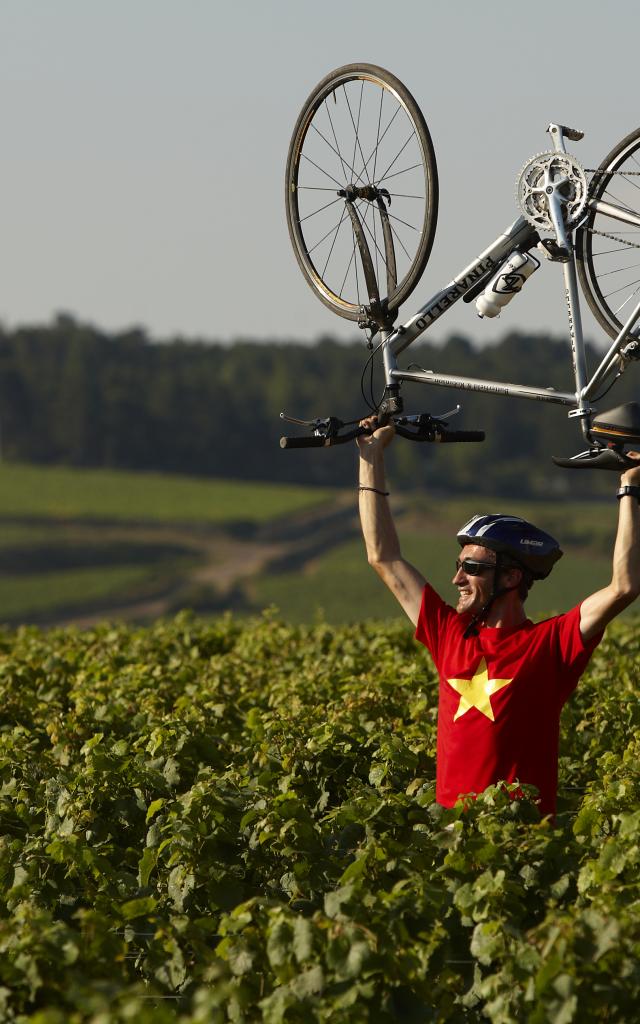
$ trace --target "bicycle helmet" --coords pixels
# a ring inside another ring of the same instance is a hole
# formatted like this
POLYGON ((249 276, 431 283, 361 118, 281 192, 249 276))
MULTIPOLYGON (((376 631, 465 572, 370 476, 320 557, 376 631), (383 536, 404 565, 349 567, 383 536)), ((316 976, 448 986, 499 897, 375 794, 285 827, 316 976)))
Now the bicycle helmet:
POLYGON ((460 545, 477 544, 496 552, 496 563, 491 594, 481 610, 473 615, 463 635, 464 640, 478 633, 478 624, 486 618, 494 602, 500 597, 519 586, 507 587, 498 583, 501 570, 514 566, 523 570, 524 595, 534 580, 546 578, 563 553, 553 537, 519 517, 500 514, 474 515, 458 532, 457 538, 460 545))
MULTIPOLYGON (((505 556, 514 563, 528 572, 534 580, 544 579, 549 575, 555 563, 561 558, 563 553, 558 543, 553 537, 519 517, 501 514, 474 515, 458 532, 457 538, 461 546, 468 544, 478 544, 494 551, 499 555, 505 556)), ((501 558, 502 566, 506 567, 505 562, 501 558)))

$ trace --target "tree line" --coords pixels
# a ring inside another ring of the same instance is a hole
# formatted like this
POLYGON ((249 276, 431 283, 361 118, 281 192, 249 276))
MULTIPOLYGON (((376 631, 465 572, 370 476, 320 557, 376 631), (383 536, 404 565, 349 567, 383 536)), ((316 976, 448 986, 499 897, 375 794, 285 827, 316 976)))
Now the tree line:
MULTIPOLYGON (((0 329, 0 422, 2 458, 7 461, 157 471, 232 478, 347 486, 354 482, 356 456, 353 444, 329 450, 280 450, 279 434, 297 432, 278 419, 281 410, 304 419, 332 414, 346 421, 368 413, 359 385, 364 368, 365 390, 381 397, 380 365, 374 365, 372 381, 365 342, 342 343, 325 337, 313 345, 273 340, 241 340, 229 345, 198 340, 153 341, 141 328, 111 334, 64 315, 48 325, 0 329)), ((485 429, 486 443, 442 446, 395 442, 389 454, 390 476, 395 485, 449 493, 468 491, 529 497, 604 491, 607 474, 573 473, 554 468, 550 454, 571 455, 584 447, 579 429, 562 408, 540 403, 410 384, 404 386, 405 410, 442 414, 460 402, 464 409, 450 424, 461 429, 485 429)), ((567 340, 518 331, 480 349, 458 334, 439 345, 424 343, 411 348, 403 363, 470 376, 572 390, 571 358, 567 340)), ((633 398, 633 375, 629 373, 600 407, 604 409, 633 398)), ((589 350, 589 366, 595 365, 597 352, 589 350)))

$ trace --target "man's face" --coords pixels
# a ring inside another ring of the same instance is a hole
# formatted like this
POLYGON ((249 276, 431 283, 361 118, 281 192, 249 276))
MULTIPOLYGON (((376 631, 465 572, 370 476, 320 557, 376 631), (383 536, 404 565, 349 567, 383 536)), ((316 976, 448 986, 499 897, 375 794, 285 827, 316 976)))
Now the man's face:
MULTIPOLYGON (((474 614, 480 611, 489 599, 493 588, 495 570, 491 568, 484 569, 481 575, 467 575, 462 567, 456 572, 452 581, 459 591, 459 597, 456 609, 458 613, 470 612, 474 614)), ((480 545, 468 544, 463 547, 458 557, 461 563, 465 559, 472 559, 476 562, 488 563, 495 566, 496 558, 495 552, 480 545)))

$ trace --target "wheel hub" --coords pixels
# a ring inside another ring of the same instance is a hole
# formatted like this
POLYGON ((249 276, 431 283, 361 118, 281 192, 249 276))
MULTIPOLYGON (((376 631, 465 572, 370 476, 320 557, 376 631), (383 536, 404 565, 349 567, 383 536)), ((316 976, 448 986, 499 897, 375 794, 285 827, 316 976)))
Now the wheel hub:
POLYGON ((356 199, 363 199, 369 202, 374 202, 380 197, 385 198, 389 206, 391 205, 390 193, 385 189, 379 189, 374 185, 368 184, 364 186, 357 186, 352 183, 337 192, 338 195, 350 202, 355 202, 356 199))

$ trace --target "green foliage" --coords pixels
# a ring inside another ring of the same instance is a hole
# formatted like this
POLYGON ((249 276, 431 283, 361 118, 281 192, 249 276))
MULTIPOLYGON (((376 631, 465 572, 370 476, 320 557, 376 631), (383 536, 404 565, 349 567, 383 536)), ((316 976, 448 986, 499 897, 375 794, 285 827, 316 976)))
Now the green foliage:
POLYGON ((185 615, 147 630, 103 627, 88 632, 23 630, 0 635, 0 1019, 57 1024, 300 1022, 491 1021, 495 1024, 634 1020, 640 998, 640 775, 637 623, 612 626, 563 717, 558 821, 540 820, 533 791, 499 786, 450 810, 434 803, 436 683, 432 667, 404 624, 290 627, 269 615, 245 625, 228 618, 208 624, 185 615))
MULTIPOLYGON (((353 447, 323 452, 282 452, 277 444, 282 431, 281 410, 306 419, 332 414, 349 421, 366 413, 359 385, 368 354, 361 338, 348 345, 322 338, 315 346, 264 340, 226 345, 181 339, 155 344, 140 329, 112 335, 63 315, 49 325, 0 330, 0 399, 3 459, 18 462, 142 470, 237 479, 348 486, 353 480, 353 447)), ((579 431, 562 408, 514 399, 428 387, 407 383, 402 387, 408 411, 442 413, 462 401, 464 409, 459 426, 486 430, 486 443, 445 446, 399 443, 388 453, 393 479, 405 489, 426 483, 441 492, 500 494, 510 497, 542 497, 611 492, 604 474, 568 474, 552 467, 550 454, 574 454, 584 443, 579 431)), ((445 344, 425 343, 412 346, 402 362, 448 373, 573 391, 569 339, 513 332, 479 349, 461 336, 450 336, 445 344)), ((636 398, 637 375, 630 371, 616 384, 610 406, 636 398)), ((381 367, 377 357, 372 391, 378 397, 382 390, 381 367)), ((592 349, 586 355, 592 371, 601 359, 592 349)))

